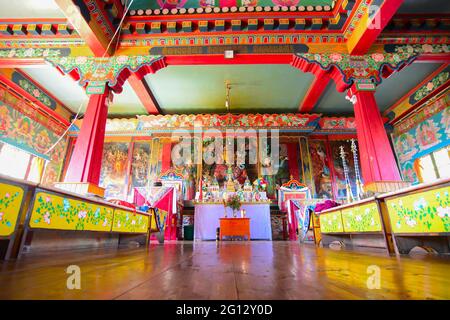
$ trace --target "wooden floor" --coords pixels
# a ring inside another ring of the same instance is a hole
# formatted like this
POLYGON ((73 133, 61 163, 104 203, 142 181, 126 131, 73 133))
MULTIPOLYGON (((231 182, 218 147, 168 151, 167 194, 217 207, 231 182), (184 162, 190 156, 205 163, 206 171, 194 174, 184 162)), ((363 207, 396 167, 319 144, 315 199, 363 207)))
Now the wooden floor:
POLYGON ((218 245, 214 242, 196 243, 174 243, 134 249, 83 251, 37 257, 28 257, 16 262, 0 262, 0 299, 450 299, 450 262, 449 258, 411 257, 396 258, 383 255, 323 249, 291 242, 228 242, 218 245), (68 265, 78 265, 81 269, 81 290, 67 290, 66 285, 67 275, 65 271, 68 265), (381 289, 367 289, 367 268, 372 265, 378 266, 381 271, 381 289))

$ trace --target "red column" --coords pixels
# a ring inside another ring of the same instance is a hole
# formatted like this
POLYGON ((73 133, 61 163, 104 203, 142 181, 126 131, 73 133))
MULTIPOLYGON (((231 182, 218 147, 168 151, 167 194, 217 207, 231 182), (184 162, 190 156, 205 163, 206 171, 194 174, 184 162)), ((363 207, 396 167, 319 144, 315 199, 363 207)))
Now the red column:
POLYGON ((382 118, 374 96, 375 91, 360 91, 353 86, 348 90, 347 99, 353 103, 354 109, 361 166, 361 173, 366 189, 373 191, 389 191, 390 188, 385 186, 393 183, 398 186, 401 179, 395 159, 393 151, 389 142, 382 118))
POLYGON ((82 124, 67 171, 65 182, 75 182, 90 183, 95 185, 99 184, 100 173, 103 153, 103 149, 108 108, 108 103, 111 99, 112 95, 107 85, 103 94, 94 94, 90 96, 89 100, 82 124))

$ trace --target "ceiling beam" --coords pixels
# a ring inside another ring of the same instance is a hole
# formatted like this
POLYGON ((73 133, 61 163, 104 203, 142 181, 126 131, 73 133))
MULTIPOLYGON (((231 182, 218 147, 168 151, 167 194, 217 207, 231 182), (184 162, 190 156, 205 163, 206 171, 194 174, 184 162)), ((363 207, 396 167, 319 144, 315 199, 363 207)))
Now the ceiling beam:
POLYGON ((129 84, 133 89, 143 105, 149 114, 160 114, 160 109, 159 105, 150 88, 144 79, 140 79, 133 73, 128 79, 129 84))
POLYGON ((402 4, 403 0, 374 0, 368 10, 364 14, 350 37, 347 41, 347 47, 350 54, 355 55, 359 55, 366 54, 386 26, 402 4))
POLYGON ((114 20, 121 17, 119 14, 123 14, 123 7, 116 8, 121 5, 120 1, 111 1, 108 3, 101 0, 55 0, 56 4, 58 5, 72 25, 90 48, 94 55, 99 56, 109 56, 113 55, 115 47, 115 42, 108 46, 112 39, 116 30, 116 24, 114 20))
POLYGON ((331 78, 328 76, 327 71, 321 69, 315 74, 315 78, 310 86, 299 107, 299 112, 304 113, 310 112, 315 106, 325 90, 331 78))

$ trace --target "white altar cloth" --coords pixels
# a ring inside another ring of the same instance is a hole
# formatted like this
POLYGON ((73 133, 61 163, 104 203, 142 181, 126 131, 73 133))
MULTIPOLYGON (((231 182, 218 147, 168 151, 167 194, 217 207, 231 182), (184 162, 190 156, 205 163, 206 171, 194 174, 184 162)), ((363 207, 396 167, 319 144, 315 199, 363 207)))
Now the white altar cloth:
MULTIPOLYGON (((220 224, 219 219, 224 217, 224 208, 223 204, 204 204, 200 203, 195 205, 194 222, 194 240, 216 240, 216 230, 220 224)), ((241 209, 246 209, 246 217, 250 219, 250 238, 256 240, 272 240, 271 222, 270 213, 270 205, 265 203, 256 203, 254 204, 242 204, 241 209)), ((232 212, 231 208, 227 208, 227 216, 232 218, 232 212)), ((238 215, 240 218, 240 211, 238 215)))

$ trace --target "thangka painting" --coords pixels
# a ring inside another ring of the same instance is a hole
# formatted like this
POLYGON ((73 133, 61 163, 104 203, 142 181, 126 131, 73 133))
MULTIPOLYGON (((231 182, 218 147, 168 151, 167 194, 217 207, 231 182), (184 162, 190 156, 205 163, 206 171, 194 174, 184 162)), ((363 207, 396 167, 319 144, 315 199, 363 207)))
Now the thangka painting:
POLYGON ((131 181, 132 187, 144 187, 148 185, 148 177, 150 161, 150 142, 135 142, 134 145, 132 158, 131 169, 131 181))
MULTIPOLYGON (((279 148, 279 158, 278 165, 274 164, 272 165, 270 157, 263 159, 261 164, 262 172, 270 172, 271 168, 275 168, 274 173, 266 175, 263 175, 264 179, 268 182, 267 189, 267 196, 272 199, 276 197, 277 191, 277 187, 290 180, 290 174, 288 158, 288 147, 286 143, 280 143, 279 148)), ((267 145, 268 151, 264 154, 271 155, 271 146, 269 142, 267 145)))
POLYGON ((307 185, 310 190, 313 190, 314 182, 313 184, 311 166, 311 161, 309 153, 309 149, 308 142, 307 138, 300 138, 299 143, 299 148, 300 154, 299 158, 300 166, 300 181, 307 185))
MULTIPOLYGON (((195 159, 194 160, 195 155, 201 156, 200 144, 201 142, 195 136, 192 141, 191 148, 191 158, 187 157, 180 165, 176 160, 174 164, 174 159, 171 159, 172 163, 171 165, 173 169, 182 174, 184 178, 183 183, 184 196, 184 200, 191 200, 195 198, 197 175, 197 165, 195 159)), ((177 144, 172 144, 172 151, 175 146, 177 144)))
POLYGON ((419 112, 401 122, 398 126, 394 127, 394 131, 392 135, 394 147, 400 167, 401 172, 404 180, 415 183, 419 183, 418 177, 414 169, 414 161, 428 154, 450 145, 450 93, 449 93, 431 104, 426 106, 419 112))
POLYGON ((330 141, 334 170, 335 177, 336 193, 337 191, 336 198, 339 199, 344 199, 347 197, 346 184, 344 172, 343 164, 342 160, 340 156, 340 146, 343 146, 346 157, 346 162, 349 172, 349 179, 352 192, 356 195, 356 188, 355 169, 353 155, 351 151, 351 142, 346 140, 340 140, 338 141, 330 141))
POLYGON ((316 198, 332 198, 332 189, 331 172, 329 166, 329 159, 326 150, 326 146, 324 141, 318 140, 310 140, 309 144, 309 148, 311 160, 312 168, 312 173, 314 184, 314 192, 316 198))
POLYGON ((105 192, 105 198, 118 199, 125 200, 127 192, 128 168, 128 155, 129 143, 110 142, 104 144, 101 174, 100 179, 100 186, 106 189, 105 192))
POLYGON ((0 141, 4 142, 11 145, 45 159, 49 158, 48 154, 46 153, 53 144, 58 140, 59 136, 36 121, 26 116, 17 110, 0 100, 0 141))
MULTIPOLYGON (((246 139, 245 144, 244 154, 239 154, 240 150, 237 150, 237 144, 235 139, 233 154, 235 159, 227 159, 227 145, 223 150, 224 157, 218 157, 222 163, 216 163, 217 161, 209 165, 209 160, 203 158, 202 171, 203 176, 209 179, 217 179, 219 185, 223 186, 228 176, 228 169, 227 162, 232 162, 231 168, 232 180, 237 181, 240 185, 244 184, 247 178, 252 182, 258 178, 258 174, 257 163, 250 163, 250 150, 256 150, 257 146, 256 139, 246 139), (238 158, 245 159, 242 163, 238 164, 237 161, 238 158)), ((205 157, 209 154, 208 149, 214 143, 213 140, 203 140, 203 152, 207 154, 205 157)))
POLYGON ((41 181, 42 184, 46 185, 50 185, 61 180, 60 177, 62 171, 67 150, 67 139, 62 139, 54 148, 49 154, 50 158, 46 165, 41 181))

